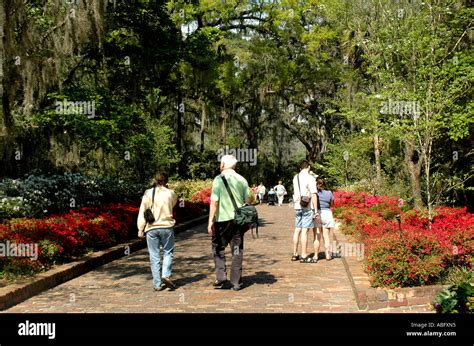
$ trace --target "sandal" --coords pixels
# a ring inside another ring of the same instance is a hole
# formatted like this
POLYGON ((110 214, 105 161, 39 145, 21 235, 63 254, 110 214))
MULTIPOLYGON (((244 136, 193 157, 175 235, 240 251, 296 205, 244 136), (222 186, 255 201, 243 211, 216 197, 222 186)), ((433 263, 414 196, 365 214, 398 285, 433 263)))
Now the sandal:
POLYGON ((291 257, 291 261, 298 261, 300 259, 299 255, 294 255, 291 257))
POLYGON ((308 256, 304 258, 301 258, 300 263, 317 263, 317 259, 313 258, 309 256, 308 256))

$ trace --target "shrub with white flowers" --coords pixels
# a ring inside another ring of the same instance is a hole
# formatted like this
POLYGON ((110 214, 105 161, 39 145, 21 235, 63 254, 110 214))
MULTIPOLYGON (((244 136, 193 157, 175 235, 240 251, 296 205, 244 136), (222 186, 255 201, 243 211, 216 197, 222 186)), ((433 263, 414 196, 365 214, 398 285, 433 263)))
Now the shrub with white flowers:
POLYGON ((111 202, 122 202, 139 200, 147 186, 143 184, 129 182, 110 177, 90 177, 77 173, 66 173, 62 175, 29 175, 22 179, 5 179, 0 182, 0 220, 21 217, 37 217, 49 213, 63 212, 74 208, 98 205, 111 202))

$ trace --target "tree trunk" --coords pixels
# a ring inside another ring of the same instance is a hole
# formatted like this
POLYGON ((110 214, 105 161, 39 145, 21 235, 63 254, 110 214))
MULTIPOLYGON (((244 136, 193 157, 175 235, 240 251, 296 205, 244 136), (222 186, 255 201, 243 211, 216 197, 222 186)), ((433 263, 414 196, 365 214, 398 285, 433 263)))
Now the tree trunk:
POLYGON ((374 139, 374 150, 375 160, 376 176, 377 184, 380 184, 381 182, 381 169, 380 150, 380 139, 377 133, 374 136, 373 141, 374 139))
POLYGON ((2 104, 1 108, 2 114, 2 133, 6 134, 7 138, 12 135, 13 125, 13 120, 11 110, 11 105, 14 98, 13 96, 18 87, 18 83, 13 83, 15 79, 13 76, 15 67, 14 62, 12 43, 14 39, 12 30, 15 26, 12 21, 12 17, 6 15, 6 11, 13 8, 9 0, 4 0, 0 6, 0 84, 0 99, 2 104))
POLYGON ((176 145, 178 153, 182 153, 182 126, 183 126, 182 122, 184 111, 184 106, 182 97, 179 94, 178 101, 177 122, 177 130, 176 132, 177 136, 176 141, 176 145))
POLYGON ((14 121, 12 115, 12 105, 18 86, 18 82, 19 78, 14 78, 15 69, 13 53, 14 49, 12 43, 14 40, 13 31, 15 27, 11 14, 7 16, 7 10, 13 8, 10 0, 0 1, 0 104, 0 110, 1 114, 0 121, 0 138, 1 144, 0 159, 4 162, 0 171, 0 176, 11 174, 13 170, 13 163, 15 146, 14 121))
POLYGON ((430 224, 431 224, 433 217, 433 203, 431 193, 431 139, 428 145, 428 149, 425 155, 424 160, 424 171, 425 175, 426 193, 426 199, 428 210, 428 216, 430 224))
POLYGON ((226 123, 228 116, 228 114, 224 107, 221 112, 221 116, 220 133, 220 142, 223 147, 226 143, 226 123))
POLYGON ((416 208, 422 208, 422 200, 420 180, 421 170, 421 160, 416 157, 417 153, 414 149, 413 145, 409 142, 405 142, 405 163, 408 170, 412 188, 412 194, 414 199, 414 203, 416 208))
POLYGON ((207 118, 207 111, 205 102, 202 102, 201 105, 202 106, 201 110, 200 139, 200 151, 203 152, 204 152, 205 144, 205 130, 206 126, 205 126, 207 118))
POLYGON ((309 162, 314 162, 318 161, 318 151, 316 146, 308 147, 310 146, 305 145, 305 146, 307 150, 306 156, 306 160, 311 161, 309 162))

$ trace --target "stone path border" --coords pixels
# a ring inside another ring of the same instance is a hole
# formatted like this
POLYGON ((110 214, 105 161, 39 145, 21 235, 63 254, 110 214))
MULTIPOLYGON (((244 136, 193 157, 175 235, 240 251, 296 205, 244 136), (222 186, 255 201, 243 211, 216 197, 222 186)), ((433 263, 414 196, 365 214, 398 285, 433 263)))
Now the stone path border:
MULTIPOLYGON (((429 306, 440 291, 449 286, 447 285, 433 285, 418 287, 409 287, 392 289, 376 288, 371 287, 370 281, 368 275, 363 268, 363 262, 355 256, 342 256, 341 258, 352 286, 357 304, 360 310, 373 310, 409 306, 415 306, 426 305, 429 312, 429 306)), ((339 222, 334 229, 334 235, 338 244, 345 243, 350 243, 350 241, 338 228, 339 222)))
MULTIPOLYGON (((129 242, 120 244, 105 250, 96 252, 77 261, 65 264, 39 274, 34 277, 33 281, 21 284, 14 284, 6 287, 0 288, 0 311, 3 311, 40 293, 84 274, 98 267, 146 247, 146 239, 138 239, 129 242)), ((175 226, 175 233, 183 232, 192 227, 207 221, 208 215, 207 215, 179 224, 175 226)))

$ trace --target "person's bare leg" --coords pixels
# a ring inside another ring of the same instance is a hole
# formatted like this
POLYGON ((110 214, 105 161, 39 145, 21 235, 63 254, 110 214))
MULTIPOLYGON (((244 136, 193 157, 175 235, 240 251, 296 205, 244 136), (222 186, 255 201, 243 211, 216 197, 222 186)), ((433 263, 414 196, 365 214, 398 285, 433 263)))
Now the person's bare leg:
POLYGON ((293 255, 297 256, 298 254, 298 248, 300 237, 301 232, 301 228, 295 228, 295 229, 293 237, 293 255))
POLYGON ((314 249, 314 258, 317 259, 318 259, 319 250, 320 246, 320 241, 321 233, 319 228, 317 227, 316 226, 313 230, 314 234, 314 239, 313 243, 314 249))
POLYGON ((308 256, 307 251, 308 230, 310 229, 306 228, 302 228, 301 237, 301 248, 302 246, 301 252, 302 258, 306 258, 308 256))
POLYGON ((326 255, 326 259, 331 259, 332 257, 332 252, 330 240, 330 236, 331 228, 323 228, 323 234, 325 250, 326 255))

